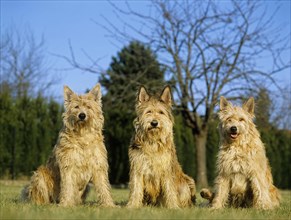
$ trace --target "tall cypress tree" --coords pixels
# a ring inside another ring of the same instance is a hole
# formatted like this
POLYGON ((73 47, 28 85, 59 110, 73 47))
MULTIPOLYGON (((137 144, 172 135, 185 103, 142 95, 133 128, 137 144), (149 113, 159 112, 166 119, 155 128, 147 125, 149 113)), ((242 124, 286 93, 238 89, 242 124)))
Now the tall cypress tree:
POLYGON ((262 140, 265 145, 266 149, 266 153, 270 163, 272 169, 272 173, 274 180, 275 185, 281 188, 286 188, 288 184, 285 183, 290 179, 288 174, 286 176, 286 166, 288 170, 291 164, 289 159, 290 151, 290 134, 288 138, 288 132, 281 130, 277 127, 275 127, 275 124, 271 122, 271 113, 273 104, 269 94, 268 90, 264 88, 260 88, 255 100, 256 100, 255 116, 256 114, 255 122, 260 132, 262 140), (286 145, 287 141, 289 144, 286 145))
POLYGON ((193 160, 195 160, 195 154, 196 156, 195 148, 192 147, 195 145, 195 141, 191 132, 192 132, 190 128, 186 126, 186 123, 184 119, 179 111, 174 111, 175 124, 174 127, 174 137, 178 159, 185 173, 193 177, 195 177, 195 172, 196 168, 195 163, 192 163, 193 160))
POLYGON ((255 122, 258 127, 264 129, 270 129, 271 123, 270 124, 271 110, 272 102, 270 97, 269 94, 268 90, 264 88, 260 88, 257 95, 256 99, 255 116, 256 114, 255 122))
POLYGON ((10 153, 12 148, 13 140, 16 138, 12 136, 14 132, 14 125, 15 109, 13 105, 13 102, 10 91, 5 89, 3 84, 1 84, 0 101, 0 116, 1 114, 0 121, 0 155, 0 173, 1 177, 9 177, 10 173, 11 162, 12 154, 10 153))

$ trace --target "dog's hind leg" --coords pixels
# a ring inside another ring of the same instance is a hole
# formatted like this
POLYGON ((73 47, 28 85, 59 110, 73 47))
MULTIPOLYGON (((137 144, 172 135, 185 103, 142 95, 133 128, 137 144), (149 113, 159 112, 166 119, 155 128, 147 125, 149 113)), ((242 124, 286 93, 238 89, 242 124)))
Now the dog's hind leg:
POLYGON ((196 202, 196 194, 195 196, 196 192, 196 188, 195 181, 193 179, 186 175, 184 175, 186 178, 187 183, 190 189, 191 195, 191 200, 194 205, 196 202))
POLYGON ((274 208, 274 206, 271 200, 271 195, 270 195, 268 186, 266 183, 266 181, 263 181, 264 176, 263 178, 262 176, 259 178, 253 178, 251 182, 251 185, 254 198, 253 202, 253 206, 256 208, 261 209, 270 209, 274 208))
POLYGON ((178 185, 178 195, 181 207, 185 207, 190 206, 196 202, 196 194, 195 196, 196 190, 195 183, 193 179, 188 176, 184 174, 180 180, 181 181, 178 185))
POLYGON ((22 200, 27 201, 32 201, 33 203, 40 204, 46 204, 52 202, 53 189, 54 183, 51 175, 49 171, 46 167, 42 166, 41 165, 34 173, 32 177, 31 176, 31 181, 29 185, 24 188, 22 192, 22 200))

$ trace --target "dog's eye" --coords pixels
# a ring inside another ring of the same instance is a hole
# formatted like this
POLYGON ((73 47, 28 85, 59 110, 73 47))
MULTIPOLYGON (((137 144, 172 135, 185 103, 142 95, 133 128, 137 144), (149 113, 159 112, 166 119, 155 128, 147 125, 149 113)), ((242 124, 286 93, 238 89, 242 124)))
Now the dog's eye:
POLYGON ((148 114, 152 113, 152 111, 150 110, 145 113, 148 114))
POLYGON ((245 121, 244 118, 240 118, 239 121, 244 122, 245 121))
POLYGON ((158 112, 161 114, 164 114, 164 112, 162 111, 158 112))
POLYGON ((78 109, 79 109, 79 106, 78 105, 73 108, 78 109))

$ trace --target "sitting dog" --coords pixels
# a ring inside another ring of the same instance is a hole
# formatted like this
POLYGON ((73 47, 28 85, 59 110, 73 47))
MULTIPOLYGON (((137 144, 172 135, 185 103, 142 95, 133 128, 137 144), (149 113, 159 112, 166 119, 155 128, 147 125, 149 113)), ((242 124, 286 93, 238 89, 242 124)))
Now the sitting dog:
POLYGON ((202 197, 209 200, 212 208, 217 209, 227 206, 238 207, 253 207, 261 209, 270 209, 279 206, 280 196, 278 190, 273 184, 273 180, 268 160, 266 156, 265 148, 260 138, 260 135, 253 122, 254 114, 254 99, 250 98, 242 107, 234 106, 223 97, 220 100, 219 124, 220 144, 217 162, 217 167, 218 175, 215 181, 215 192, 213 193, 206 189, 202 189, 200 193, 202 197))
POLYGON ((135 132, 129 149, 130 169, 130 192, 129 201, 126 207, 135 208, 140 207, 143 205, 162 205, 168 208, 177 208, 190 206, 195 199, 195 183, 192 178, 184 174, 177 158, 173 137, 173 117, 171 111, 171 94, 170 87, 165 87, 160 96, 150 96, 144 87, 140 88, 137 98, 136 107, 137 117, 134 122, 135 132))
POLYGON ((104 140, 102 132, 104 121, 102 109, 100 85, 98 83, 90 92, 84 95, 77 95, 67 86, 64 87, 65 110, 63 114, 63 127, 59 134, 58 140, 53 150, 52 154, 49 158, 45 166, 40 166, 34 173, 28 186, 23 189, 22 198, 25 200, 31 201, 37 204, 58 203, 62 206, 70 206, 79 204, 85 200, 88 189, 89 180, 93 183, 99 196, 101 205, 106 206, 115 206, 110 193, 110 186, 108 178, 108 169, 107 152, 104 144, 104 140))

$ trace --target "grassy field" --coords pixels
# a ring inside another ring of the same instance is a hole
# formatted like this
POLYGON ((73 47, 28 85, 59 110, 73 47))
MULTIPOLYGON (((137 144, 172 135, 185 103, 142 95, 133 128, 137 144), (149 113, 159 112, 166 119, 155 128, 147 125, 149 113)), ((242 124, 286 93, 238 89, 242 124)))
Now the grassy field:
POLYGON ((179 210, 169 210, 164 208, 148 207, 137 209, 128 209, 124 207, 127 201, 129 191, 125 189, 113 189, 112 194, 115 202, 121 206, 121 208, 100 208, 95 204, 96 199, 94 190, 91 190, 90 194, 84 205, 71 208, 58 207, 57 205, 49 205, 37 206, 32 204, 19 202, 19 195, 22 188, 27 182, 21 181, 0 181, 0 219, 291 219, 291 191, 281 191, 283 200, 280 208, 270 211, 266 211, 251 209, 236 209, 230 208, 212 211, 205 207, 198 207, 203 202, 198 194, 197 206, 190 208, 179 210))

